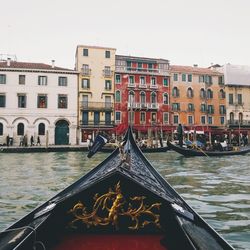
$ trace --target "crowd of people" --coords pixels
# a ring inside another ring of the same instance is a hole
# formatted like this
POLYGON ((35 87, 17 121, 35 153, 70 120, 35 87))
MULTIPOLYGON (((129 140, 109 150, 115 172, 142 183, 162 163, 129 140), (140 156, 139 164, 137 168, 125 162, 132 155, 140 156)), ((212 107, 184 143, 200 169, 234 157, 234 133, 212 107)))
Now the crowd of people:
MULTIPOLYGON (((20 139, 19 145, 20 147, 35 146, 39 146, 37 145, 41 146, 41 143, 40 138, 41 137, 37 136, 36 141, 35 143, 34 137, 32 134, 30 138, 28 142, 28 137, 27 135, 21 136, 20 139)), ((13 138, 8 135, 7 134, 6 141, 6 145, 7 147, 12 146, 13 146, 13 138)))

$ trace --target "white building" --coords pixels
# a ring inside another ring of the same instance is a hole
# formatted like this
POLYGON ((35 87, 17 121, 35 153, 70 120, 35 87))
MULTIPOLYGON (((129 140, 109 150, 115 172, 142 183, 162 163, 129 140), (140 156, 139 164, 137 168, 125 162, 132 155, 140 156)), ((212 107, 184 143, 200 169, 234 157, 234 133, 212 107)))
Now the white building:
POLYGON ((78 94, 78 74, 75 70, 60 68, 55 66, 53 60, 51 65, 39 63, 27 63, 7 60, 0 63, 0 144, 5 144, 7 141, 7 136, 9 136, 14 145, 19 145, 24 136, 27 138, 29 145, 31 136, 33 136, 36 145, 38 135, 42 145, 51 145, 69 144, 73 145, 77 144, 77 116, 78 94))

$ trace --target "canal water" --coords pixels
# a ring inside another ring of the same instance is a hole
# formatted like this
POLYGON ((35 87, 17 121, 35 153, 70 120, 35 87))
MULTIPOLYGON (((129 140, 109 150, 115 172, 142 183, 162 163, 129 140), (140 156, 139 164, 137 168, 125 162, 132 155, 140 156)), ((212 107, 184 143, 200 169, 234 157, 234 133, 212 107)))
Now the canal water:
MULTIPOLYGON (((192 207, 236 249, 250 249, 250 154, 244 156, 216 157, 200 157, 186 158, 170 151, 166 153, 160 153, 146 154, 146 156, 152 164, 161 174, 182 196, 192 207)), ((52 153, 0 154, 0 231, 4 229, 17 220, 79 178, 107 157, 107 154, 101 153, 97 153, 93 158, 88 159, 85 152, 65 152, 63 153, 52 153)))

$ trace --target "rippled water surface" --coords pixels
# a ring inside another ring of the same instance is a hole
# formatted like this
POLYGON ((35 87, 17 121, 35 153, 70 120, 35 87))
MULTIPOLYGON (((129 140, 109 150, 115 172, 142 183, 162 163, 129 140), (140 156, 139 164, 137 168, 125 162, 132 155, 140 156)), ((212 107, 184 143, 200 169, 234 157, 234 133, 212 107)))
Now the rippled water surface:
MULTIPOLYGON (((250 154, 243 156, 234 156, 222 158, 210 157, 199 157, 185 158, 172 151, 165 153, 146 154, 146 156, 151 163, 162 175, 184 198, 203 218, 237 249, 250 249, 250 154)), ((53 196, 67 186, 72 183, 103 160, 108 155, 101 153, 96 154, 93 158, 89 159, 86 157, 86 153, 78 152, 68 152, 66 153, 0 154, 0 231, 4 229, 12 223, 26 214, 34 208, 53 196)))

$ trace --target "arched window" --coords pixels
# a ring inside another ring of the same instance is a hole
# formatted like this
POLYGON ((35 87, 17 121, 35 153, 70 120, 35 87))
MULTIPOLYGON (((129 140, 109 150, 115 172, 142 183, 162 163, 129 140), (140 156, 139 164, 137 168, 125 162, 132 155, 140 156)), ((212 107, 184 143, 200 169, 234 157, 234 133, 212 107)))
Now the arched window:
POLYGON ((23 123, 19 123, 17 126, 17 135, 22 136, 20 135, 24 135, 24 124, 23 123))
POLYGON ((213 91, 210 89, 208 89, 207 92, 207 97, 208 99, 212 99, 213 97, 213 91))
POLYGON ((121 94, 120 90, 117 90, 115 96, 115 101, 117 102, 121 102, 121 94))
POLYGON ((172 96, 175 97, 179 97, 179 89, 176 87, 175 86, 172 90, 172 96))
POLYGON ((3 125, 4 124, 0 123, 0 135, 3 135, 3 125))
POLYGON ((242 124, 243 120, 243 113, 240 112, 239 115, 239 123, 242 124))
POLYGON ((130 91, 128 97, 128 107, 133 107, 134 106, 135 96, 134 92, 132 91, 130 91))
POLYGON ((143 92, 140 92, 140 100, 141 104, 145 104, 146 102, 146 96, 145 92, 141 91, 143 92))
POLYGON ((38 135, 45 135, 45 124, 44 123, 40 123, 38 126, 38 135))
POLYGON ((230 121, 231 123, 234 122, 234 113, 232 112, 230 112, 230 121))
POLYGON ((188 98, 192 98, 193 96, 193 92, 192 88, 189 87, 187 90, 187 96, 188 98))
POLYGON ((157 97, 155 92, 152 92, 151 97, 151 103, 157 103, 157 97))
POLYGON ((167 104, 165 105, 169 104, 169 100, 168 95, 169 94, 165 93, 163 95, 163 104, 167 104))
POLYGON ((200 98, 205 99, 206 97, 206 93, 204 88, 203 87, 200 91, 200 98))
POLYGON ((222 89, 220 89, 219 94, 219 98, 224 99, 225 97, 225 91, 222 89))

